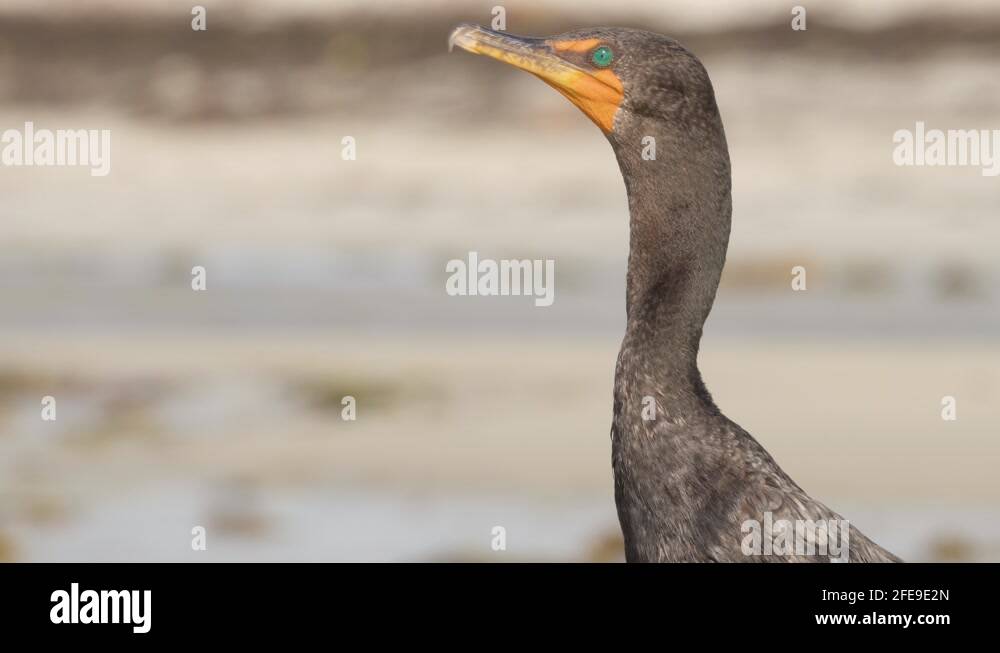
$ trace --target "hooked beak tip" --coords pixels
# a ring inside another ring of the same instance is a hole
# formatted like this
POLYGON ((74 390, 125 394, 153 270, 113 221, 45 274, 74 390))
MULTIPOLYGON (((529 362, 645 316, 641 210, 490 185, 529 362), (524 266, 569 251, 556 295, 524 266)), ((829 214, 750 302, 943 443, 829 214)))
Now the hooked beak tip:
POLYGON ((478 30, 478 26, 466 23, 463 23, 454 28, 448 38, 448 51, 451 53, 456 45, 468 51, 475 42, 475 38, 471 35, 478 30))

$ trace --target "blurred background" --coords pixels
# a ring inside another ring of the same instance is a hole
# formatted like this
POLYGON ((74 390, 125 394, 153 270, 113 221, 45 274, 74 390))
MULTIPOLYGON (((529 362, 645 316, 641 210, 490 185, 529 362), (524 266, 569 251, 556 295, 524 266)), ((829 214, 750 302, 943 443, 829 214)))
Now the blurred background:
MULTIPOLYGON (((447 34, 457 21, 490 23, 496 1, 206 0, 208 31, 192 32, 192 3, 173 0, 5 0, 0 7, 0 128, 112 129, 112 174, 93 178, 86 168, 0 168, 0 560, 15 561, 612 561, 622 559, 610 464, 611 387, 624 321, 624 278, 628 230, 624 186, 606 139, 581 113, 539 80, 484 58, 446 51, 447 34), (444 264, 471 251, 485 258, 550 258, 556 261, 555 304, 537 309, 528 297, 448 297, 444 264), (43 396, 57 398, 57 421, 40 420, 43 396), (357 397, 357 421, 341 420, 343 396, 357 397), (191 291, 192 267, 206 267, 207 291, 191 291), (357 161, 340 159, 344 136, 356 138, 357 161), (492 551, 493 527, 506 528, 507 550, 492 551), (207 530, 207 551, 192 551, 192 530, 207 530)), ((504 1, 509 32, 542 36, 601 23, 648 28, 677 37, 704 60, 715 85, 734 160, 734 217, 728 267, 702 346, 702 373, 722 410, 756 436, 795 480, 874 539, 908 560, 1000 561, 1000 258, 1000 182, 974 167, 900 168, 892 165, 893 133, 900 128, 1000 129, 1000 5, 992 0, 807 2, 807 31, 791 31, 791 3, 766 0, 641 1, 504 1), (790 269, 807 268, 808 291, 792 292, 790 269), (957 421, 941 420, 943 396, 957 398, 957 421)))

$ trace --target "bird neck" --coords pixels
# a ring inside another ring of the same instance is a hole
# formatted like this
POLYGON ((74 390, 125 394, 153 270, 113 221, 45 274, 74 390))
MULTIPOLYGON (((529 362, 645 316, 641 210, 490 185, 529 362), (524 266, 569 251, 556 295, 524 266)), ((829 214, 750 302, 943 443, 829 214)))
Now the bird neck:
POLYGON ((664 134, 657 137, 658 149, 656 160, 643 159, 639 147, 616 148, 627 190, 630 213, 630 249, 627 280, 627 329, 622 351, 624 370, 644 380, 635 386, 636 391, 649 392, 648 382, 673 389, 680 402, 686 397, 697 404, 707 397, 697 366, 697 355, 705 321, 713 304, 725 258, 730 227, 731 201, 728 151, 720 123, 717 133, 707 135, 664 134))

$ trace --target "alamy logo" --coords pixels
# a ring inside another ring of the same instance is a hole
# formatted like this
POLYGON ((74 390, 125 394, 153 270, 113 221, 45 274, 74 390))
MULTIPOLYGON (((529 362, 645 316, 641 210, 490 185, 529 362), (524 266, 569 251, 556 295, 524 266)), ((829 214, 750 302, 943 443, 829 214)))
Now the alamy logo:
POLYGON ((893 152, 893 161, 898 166, 980 166, 982 176, 1000 176, 1000 129, 986 130, 954 130, 926 129, 925 123, 916 121, 915 130, 903 129, 894 132, 893 141, 896 145, 893 152))
POLYGON ((535 296, 534 304, 538 307, 550 307, 554 300, 554 263, 553 259, 539 260, 508 260, 478 259, 478 252, 472 251, 468 255, 468 260, 454 259, 448 261, 445 271, 451 273, 445 284, 447 295, 518 296, 535 296))
POLYGON ((774 520, 772 512, 765 512, 763 521, 747 520, 742 523, 741 531, 744 535, 741 546, 744 556, 828 556, 832 562, 849 562, 849 550, 850 524, 848 520, 790 520, 784 519, 774 520))
POLYGON ((24 130, 8 129, 0 133, 0 164, 7 166, 89 166, 91 176, 105 176, 109 174, 111 166, 111 130, 65 130, 35 129, 34 122, 24 122, 24 130))
POLYGON ((109 624, 133 624, 133 633, 148 633, 151 627, 151 591, 125 590, 85 590, 81 592, 78 583, 72 583, 69 591, 59 590, 52 592, 50 599, 54 605, 50 611, 50 621, 54 624, 109 624))

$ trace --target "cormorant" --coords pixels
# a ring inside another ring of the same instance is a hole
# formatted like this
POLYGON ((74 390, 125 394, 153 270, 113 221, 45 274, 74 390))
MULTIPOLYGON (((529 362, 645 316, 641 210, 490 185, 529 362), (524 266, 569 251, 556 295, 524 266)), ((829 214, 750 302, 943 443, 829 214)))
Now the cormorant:
POLYGON ((720 412, 703 383, 696 361, 704 323, 713 303, 727 251, 731 217, 731 174, 727 143, 712 84, 701 62, 674 39, 637 29, 591 28, 545 38, 523 38, 472 25, 461 25, 452 32, 448 44, 491 57, 536 75, 564 95, 602 129, 613 149, 624 179, 630 213, 630 248, 626 286, 627 327, 616 366, 611 436, 616 505, 624 537, 626 559, 631 562, 724 561, 829 561, 835 556, 815 554, 833 548, 837 527, 850 536, 840 561, 899 562, 898 558, 875 544, 824 505, 807 495, 750 434, 720 412), (655 159, 642 154, 651 136, 655 141, 655 159), (791 548, 789 527, 799 534, 806 535, 791 548))

